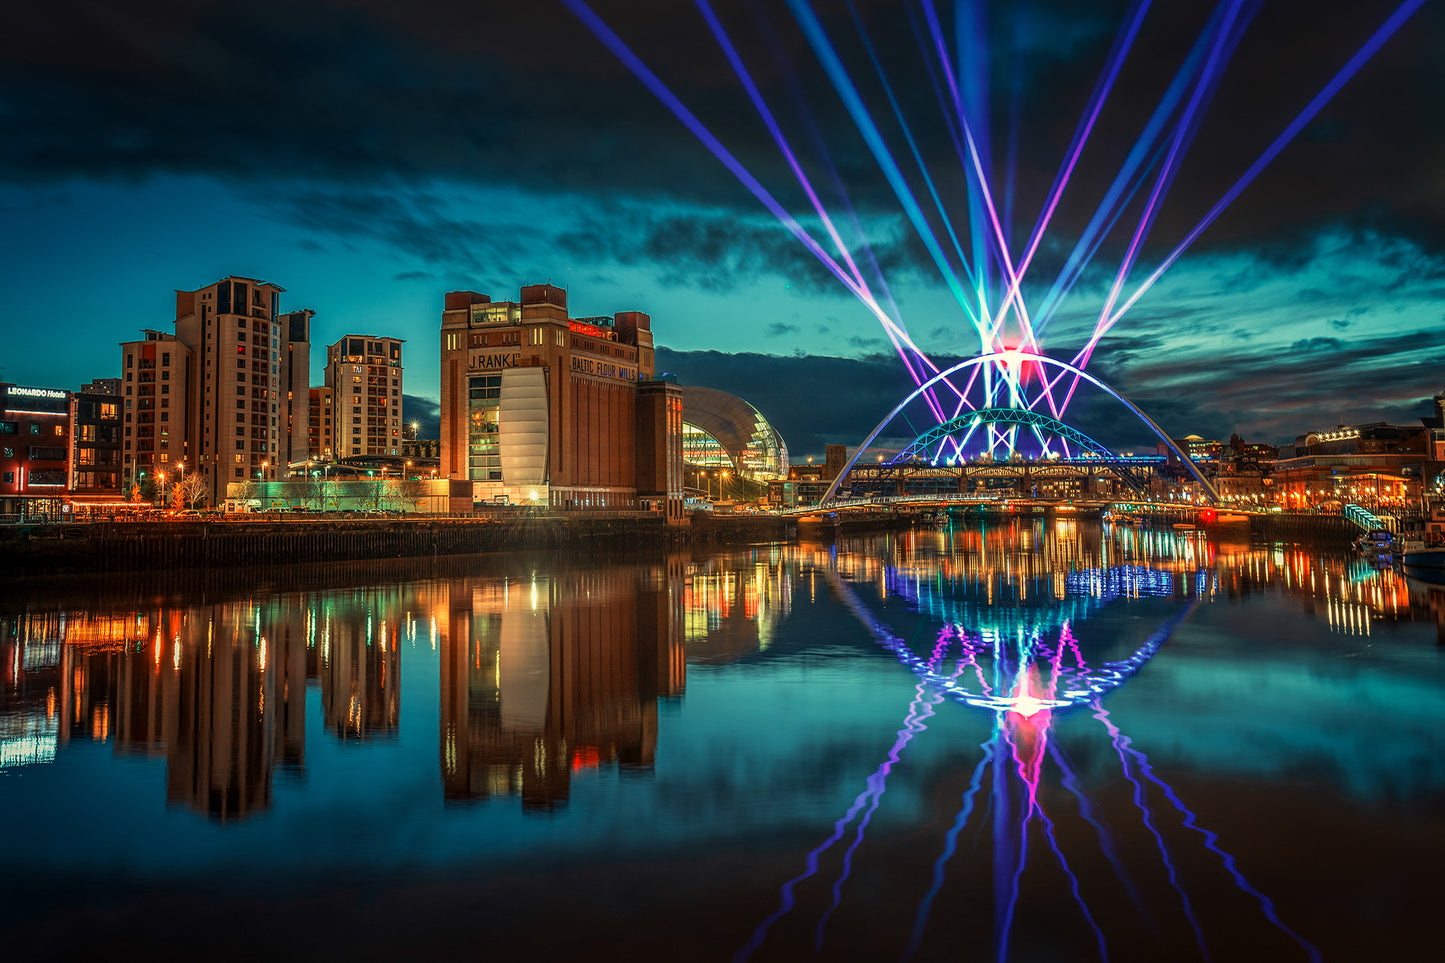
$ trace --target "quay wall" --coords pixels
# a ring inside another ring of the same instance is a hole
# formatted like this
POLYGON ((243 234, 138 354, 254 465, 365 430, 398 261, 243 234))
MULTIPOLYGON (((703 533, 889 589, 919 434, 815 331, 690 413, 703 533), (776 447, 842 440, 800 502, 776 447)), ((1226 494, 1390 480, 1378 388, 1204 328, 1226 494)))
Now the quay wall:
POLYGON ((667 526, 660 516, 635 517, 556 517, 412 519, 307 519, 128 522, 14 527, 0 530, 0 577, 77 572, 118 572, 215 566, 249 566, 461 555, 518 550, 543 550, 616 544, 673 544, 685 537, 667 526))
POLYGON ((777 516, 699 514, 690 525, 668 526, 661 516, 651 513, 614 513, 603 515, 526 515, 501 513, 489 516, 432 518, 361 518, 353 519, 276 516, 232 520, 103 522, 84 524, 20 525, 0 528, 0 578, 65 573, 106 573, 210 567, 228 567, 472 555, 500 552, 566 550, 616 550, 650 546, 678 546, 701 542, 719 545, 780 541, 794 536, 797 523, 777 516))
MULTIPOLYGON (((23 525, 0 527, 0 578, 80 572, 111 573, 153 570, 359 561, 563 549, 604 549, 695 544, 741 544, 784 541, 800 537, 812 540, 908 528, 919 520, 910 514, 883 511, 796 520, 772 515, 712 515, 700 512, 687 526, 667 526, 662 518, 651 513, 564 516, 560 515, 373 519, 298 518, 23 525)), ((1359 530, 1340 515, 1260 514, 1249 516, 1248 535, 1256 538, 1348 543, 1359 530)), ((1192 510, 1177 508, 1149 514, 1147 525, 1197 520, 1192 510)))

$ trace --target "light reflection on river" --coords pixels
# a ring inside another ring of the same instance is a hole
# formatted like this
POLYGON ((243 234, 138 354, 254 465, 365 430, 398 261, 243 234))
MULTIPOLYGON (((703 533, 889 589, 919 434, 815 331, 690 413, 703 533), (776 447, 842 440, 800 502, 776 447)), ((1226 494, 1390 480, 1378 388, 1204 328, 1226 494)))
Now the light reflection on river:
POLYGON ((0 593, 0 816, 7 827, 0 916, 7 948, 101 952, 139 939, 160 955, 506 954, 785 959, 816 951, 829 958, 1360 959, 1433 947, 1434 869, 1445 855, 1445 651, 1439 644, 1445 593, 1343 555, 1051 520, 692 556, 595 561, 500 557, 12 586, 0 593))

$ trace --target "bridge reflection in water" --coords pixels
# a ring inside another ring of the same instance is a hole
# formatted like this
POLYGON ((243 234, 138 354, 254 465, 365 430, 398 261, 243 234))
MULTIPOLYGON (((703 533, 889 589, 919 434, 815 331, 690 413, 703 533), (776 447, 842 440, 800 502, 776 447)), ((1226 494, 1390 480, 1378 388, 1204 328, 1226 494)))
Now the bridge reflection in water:
POLYGON ((821 952, 829 919, 837 909, 871 821, 882 805, 890 773, 946 701, 992 714, 992 724, 953 820, 940 841, 927 889, 917 905, 903 958, 912 958, 921 944, 962 835, 975 819, 991 821, 994 897, 993 944, 998 961, 1007 960, 1026 867, 1040 844, 1067 884, 1075 909, 1092 933, 1100 959, 1109 959, 1109 945, 1040 796, 1041 783, 1052 778, 1075 800, 1077 816, 1092 827, 1100 851, 1144 923, 1152 925, 1150 909, 1120 855, 1120 845, 1100 804, 1088 795, 1066 752, 1051 738, 1056 713, 1084 712, 1099 723, 1096 738, 1108 743, 1131 790, 1135 814, 1153 840, 1161 864, 1201 955, 1210 960, 1209 941, 1176 863, 1176 851, 1162 832, 1161 806, 1167 806, 1258 908, 1258 912, 1312 960, 1322 959, 1315 945, 1281 919, 1271 899, 1251 883, 1237 862, 1110 716, 1103 699, 1142 669, 1201 602, 1221 589, 1210 543, 1193 536, 1123 534, 1116 543, 1104 538, 1095 554, 1084 550, 1068 522, 1061 538, 1045 537, 1025 555, 1010 551, 1010 538, 984 545, 980 532, 963 533, 974 551, 949 555, 957 564, 880 563, 877 557, 825 553, 814 559, 833 592, 881 646, 919 679, 893 745, 827 837, 804 857, 804 871, 782 884, 778 908, 759 924, 735 959, 746 960, 764 945, 770 928, 798 906, 797 889, 819 873, 825 853, 845 844, 827 908, 820 913, 814 932, 814 949, 821 952), (1073 629, 1117 600, 1146 597, 1172 601, 1176 607, 1135 648, 1110 659, 1077 640, 1073 629), (940 629, 921 645, 910 643, 859 596, 858 582, 879 587, 881 599, 899 599, 940 629), (1156 554, 1156 566, 1102 563, 1099 556, 1141 554, 1156 554))

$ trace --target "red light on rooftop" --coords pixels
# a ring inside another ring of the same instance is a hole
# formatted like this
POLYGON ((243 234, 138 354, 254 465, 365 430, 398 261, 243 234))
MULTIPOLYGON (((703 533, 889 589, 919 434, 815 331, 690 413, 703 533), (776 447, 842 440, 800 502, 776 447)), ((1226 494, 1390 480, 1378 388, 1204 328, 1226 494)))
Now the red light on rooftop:
POLYGON ((574 332, 600 338, 606 337, 606 335, 600 327, 586 323, 569 320, 568 323, 569 329, 574 332))

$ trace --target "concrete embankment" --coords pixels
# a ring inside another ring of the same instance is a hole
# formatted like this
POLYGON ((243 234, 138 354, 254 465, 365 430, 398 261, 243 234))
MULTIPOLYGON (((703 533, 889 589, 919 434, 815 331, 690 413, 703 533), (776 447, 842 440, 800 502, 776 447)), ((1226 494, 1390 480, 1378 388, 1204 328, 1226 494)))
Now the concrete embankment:
POLYGON ((785 520, 768 516, 724 516, 702 519, 694 526, 666 526, 660 516, 639 513, 635 515, 597 516, 498 515, 474 518, 315 519, 290 517, 269 519, 132 522, 22 526, 0 529, 0 578, 78 572, 118 572, 212 566, 221 567, 432 557, 511 551, 683 545, 701 538, 721 545, 785 539, 791 532, 785 520))

